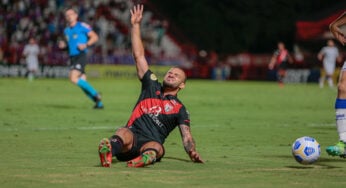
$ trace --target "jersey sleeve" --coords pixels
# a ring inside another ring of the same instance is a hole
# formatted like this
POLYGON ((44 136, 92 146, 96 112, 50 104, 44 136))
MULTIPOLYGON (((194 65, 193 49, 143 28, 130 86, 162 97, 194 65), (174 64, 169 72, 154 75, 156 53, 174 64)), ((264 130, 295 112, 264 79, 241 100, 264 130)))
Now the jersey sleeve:
POLYGON ((92 32, 92 27, 88 24, 84 22, 81 22, 81 25, 82 31, 88 34, 91 30, 92 32))
POLYGON ((158 80, 155 74, 150 70, 148 70, 144 75, 142 79, 141 80, 142 86, 142 90, 143 90, 152 86, 155 85, 159 84, 158 81, 158 80))
POLYGON ((186 109, 185 106, 182 106, 179 112, 178 121, 178 125, 184 124, 185 125, 190 126, 190 120, 189 113, 186 109))

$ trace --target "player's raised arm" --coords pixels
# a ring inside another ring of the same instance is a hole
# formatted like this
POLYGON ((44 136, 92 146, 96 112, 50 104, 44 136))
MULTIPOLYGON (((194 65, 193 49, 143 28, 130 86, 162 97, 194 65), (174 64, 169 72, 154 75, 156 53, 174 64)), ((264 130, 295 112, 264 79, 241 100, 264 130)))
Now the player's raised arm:
POLYGON ((189 126, 182 124, 178 126, 181 134, 184 147, 184 148, 186 152, 189 156, 192 161, 195 162, 200 163, 204 163, 204 162, 197 151, 196 150, 195 143, 191 133, 190 128, 189 126))
POLYGON ((145 58, 144 48, 141 37, 140 26, 142 18, 143 10, 143 5, 137 5, 133 7, 134 8, 130 11, 131 13, 131 26, 132 24, 131 31, 131 38, 132 48, 134 59, 136 64, 137 74, 139 79, 142 79, 147 70, 149 69, 148 64, 145 58))
POLYGON ((345 45, 346 42, 345 35, 341 30, 339 27, 345 25, 346 23, 346 12, 343 13, 343 14, 331 23, 329 27, 331 32, 336 39, 343 45, 345 45))

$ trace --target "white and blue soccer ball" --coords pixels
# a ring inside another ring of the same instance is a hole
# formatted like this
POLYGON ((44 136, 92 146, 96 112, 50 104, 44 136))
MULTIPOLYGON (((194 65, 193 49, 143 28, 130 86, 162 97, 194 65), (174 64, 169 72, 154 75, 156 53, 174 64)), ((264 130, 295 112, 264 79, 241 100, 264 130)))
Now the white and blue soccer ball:
POLYGON ((296 161, 301 164, 311 164, 317 161, 321 154, 320 145, 317 141, 317 140, 313 138, 308 136, 304 136, 297 139, 296 139, 292 145, 292 154, 296 161))

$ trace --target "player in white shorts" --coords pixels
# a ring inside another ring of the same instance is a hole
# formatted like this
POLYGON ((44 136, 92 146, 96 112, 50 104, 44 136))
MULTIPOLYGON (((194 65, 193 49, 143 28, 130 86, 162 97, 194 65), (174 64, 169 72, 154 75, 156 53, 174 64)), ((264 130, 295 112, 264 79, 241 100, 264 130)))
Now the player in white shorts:
POLYGON ((333 75, 335 71, 335 68, 336 62, 340 60, 339 50, 338 49, 335 45, 334 41, 330 39, 330 40, 327 41, 327 46, 323 47, 320 51, 317 57, 321 61, 323 61, 323 65, 324 73, 322 72, 319 82, 320 87, 322 88, 324 85, 325 80, 327 79, 328 84, 331 89, 334 85, 333 80, 333 75))
MULTIPOLYGON (((336 126, 339 138, 339 142, 334 145, 326 147, 326 151, 327 153, 332 156, 339 156, 345 158, 346 156, 345 150, 346 146, 346 71, 346 67, 345 62, 344 64, 341 71, 338 85, 338 89, 337 96, 335 104, 336 120, 336 126)), ((345 12, 330 24, 330 30, 335 38, 343 45, 345 45, 346 44, 346 40, 345 36, 346 32, 341 30, 341 26, 346 25, 346 12, 345 12)))

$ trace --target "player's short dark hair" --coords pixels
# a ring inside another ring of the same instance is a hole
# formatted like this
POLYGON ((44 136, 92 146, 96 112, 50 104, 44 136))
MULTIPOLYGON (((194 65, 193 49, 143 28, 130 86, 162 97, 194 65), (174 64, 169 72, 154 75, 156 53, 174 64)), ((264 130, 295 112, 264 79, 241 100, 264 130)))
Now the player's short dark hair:
POLYGON ((68 10, 72 10, 78 15, 79 14, 79 10, 75 7, 69 6, 71 7, 68 7, 64 8, 64 12, 65 14, 68 10))

